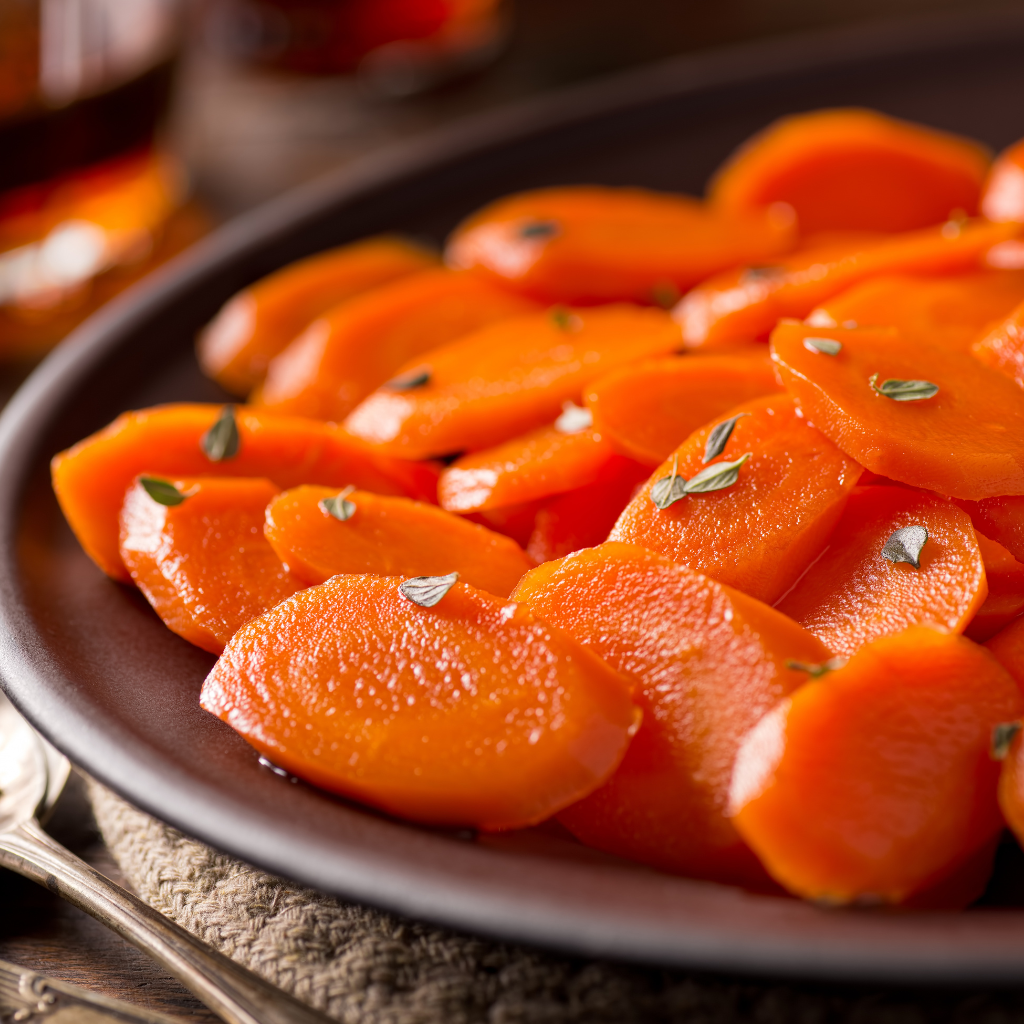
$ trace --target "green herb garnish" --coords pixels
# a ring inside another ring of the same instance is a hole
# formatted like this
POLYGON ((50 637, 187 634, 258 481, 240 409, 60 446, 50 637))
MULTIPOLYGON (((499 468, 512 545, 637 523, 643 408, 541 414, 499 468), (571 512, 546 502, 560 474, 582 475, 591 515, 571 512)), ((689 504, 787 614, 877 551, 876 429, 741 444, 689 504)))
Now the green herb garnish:
POLYGON ((399 589, 404 597, 421 607, 433 607, 445 596, 459 579, 459 572, 454 572, 444 576, 427 576, 411 578, 400 584, 399 589))
POLYGON ((805 337, 803 341, 803 347, 809 351, 825 354, 831 356, 837 355, 842 350, 842 344, 838 341, 833 339, 818 337, 805 337))
POLYGON ((321 510, 338 520, 344 522, 351 518, 357 510, 357 506, 347 498, 355 489, 355 485, 349 485, 336 495, 321 500, 318 504, 321 510))
POLYGON ((555 221, 530 221, 524 224, 520 228, 519 233, 522 238, 529 239, 540 239, 552 237, 558 233, 559 227, 555 221))
POLYGON ((386 389, 394 391, 402 391, 411 390, 425 386, 430 382, 430 372, 426 369, 413 371, 390 380, 383 385, 386 389))
POLYGON ((805 672, 812 678, 819 678, 846 665, 846 658, 836 657, 819 664, 804 663, 794 660, 786 660, 785 667, 794 671, 805 672))
POLYGON ((713 459, 722 454, 728 441, 739 418, 751 415, 743 412, 715 426, 708 436, 703 456, 702 463, 707 464, 713 459))
POLYGON ((1001 723, 994 726, 992 731, 990 753, 994 760, 1004 760, 1008 754, 1012 742, 1021 731, 1023 724, 1019 721, 1001 723))
POLYGON ((234 405, 227 404, 224 408, 217 420, 201 438, 201 448, 210 461, 217 462, 233 459, 238 453, 240 445, 240 437, 234 413, 234 405))
POLYGON ((188 496, 177 489, 175 485, 166 480, 150 477, 139 477, 139 482, 151 498, 158 503, 165 506, 172 507, 182 504, 188 496))
POLYGON ((869 383, 872 389, 878 394, 898 402, 917 401, 929 399, 938 393, 939 387, 932 382, 921 380, 886 379, 881 385, 876 384, 879 374, 875 373, 869 379, 869 383))
POLYGON ((678 476, 678 456, 675 457, 671 474, 656 481, 651 490, 650 495, 653 502, 659 510, 664 510, 687 495, 712 492, 730 487, 737 482, 739 468, 751 457, 751 453, 746 453, 734 462, 722 462, 707 466, 688 480, 678 476))
POLYGON ((916 569, 920 569, 920 553, 929 536, 928 529, 919 523, 895 530, 888 538, 881 551, 882 557, 894 563, 909 563, 916 569))

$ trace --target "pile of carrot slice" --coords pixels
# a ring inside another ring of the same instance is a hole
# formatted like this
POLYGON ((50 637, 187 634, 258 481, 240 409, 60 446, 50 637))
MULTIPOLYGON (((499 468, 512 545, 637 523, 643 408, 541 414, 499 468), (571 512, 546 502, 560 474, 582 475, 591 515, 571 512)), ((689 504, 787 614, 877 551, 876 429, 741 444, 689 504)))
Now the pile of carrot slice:
POLYGON ((1024 142, 995 159, 975 142, 864 110, 837 109, 785 118, 746 142, 712 178, 706 198, 589 185, 540 189, 498 199, 458 225, 440 255, 398 237, 369 238, 292 264, 236 294, 197 339, 200 364, 239 404, 178 404, 131 412, 53 459, 55 493, 83 548, 112 580, 136 585, 172 631, 218 656, 200 699, 274 765, 324 788, 419 823, 508 830, 552 821, 584 844, 670 872, 835 904, 965 907, 983 892, 1003 826, 1024 837, 1024 142))

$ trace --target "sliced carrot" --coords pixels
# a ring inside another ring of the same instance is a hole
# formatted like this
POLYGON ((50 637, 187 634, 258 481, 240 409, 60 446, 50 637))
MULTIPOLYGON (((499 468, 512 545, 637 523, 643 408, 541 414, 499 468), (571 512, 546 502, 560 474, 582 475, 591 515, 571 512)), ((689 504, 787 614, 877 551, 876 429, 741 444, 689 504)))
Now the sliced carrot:
POLYGON ((685 296, 673 312, 682 327, 684 342, 689 349, 734 346, 738 341, 765 336, 782 317, 804 318, 832 296, 870 278, 890 274, 940 275, 961 274, 984 268, 986 255, 995 245, 1017 237, 1021 225, 967 221, 897 235, 872 244, 803 250, 772 265, 727 271, 700 284, 685 296))
POLYGON ((992 637, 983 644, 1015 681, 1020 689, 1024 692, 1024 618, 1019 617, 1011 621, 992 637))
POLYGON ((615 476, 623 459, 602 435, 591 428, 576 430, 553 427, 541 428, 493 447, 462 456, 442 471, 438 486, 438 501, 442 508, 455 512, 468 512, 519 504, 567 492, 615 476))
POLYGON ((590 652, 522 607, 457 582, 432 607, 422 607, 403 594, 401 578, 342 575, 300 593, 244 627, 235 636, 203 685, 202 706, 228 723, 275 764, 322 787, 418 822, 498 829, 526 826, 544 820, 601 784, 617 766, 640 719, 624 679, 590 652))
POLYGON ((1011 312, 1024 298, 1024 270, 989 270, 937 278, 925 278, 908 275, 888 275, 871 279, 842 292, 812 311, 805 322, 811 326, 852 327, 890 326, 897 328, 908 343, 920 339, 962 351, 968 349, 982 331, 1011 312))
POLYGON ((979 549, 983 557, 988 588, 988 596, 964 631, 965 635, 979 643, 992 638, 1009 623, 1024 612, 1024 566, 1004 546, 976 532, 979 549))
POLYGON ((419 272, 366 292, 323 313, 271 361, 265 381, 253 397, 254 404, 277 412, 341 421, 366 396, 391 378, 406 362, 489 324, 538 311, 538 304, 473 275, 438 268, 419 272))
POLYGON ((592 380, 613 369, 650 356, 668 354, 680 346, 679 328, 664 311, 621 305, 571 311, 556 308, 549 314, 506 320, 432 352, 421 360, 408 363, 391 383, 365 399, 344 422, 348 431, 390 454, 418 458, 486 448, 556 420, 566 400, 579 401, 584 387, 592 380))
POLYGON ((262 380, 270 360, 290 343, 311 321, 342 300, 385 283, 426 268, 436 263, 436 256, 411 242, 392 236, 380 236, 333 249, 293 263, 245 288, 229 300, 198 338, 197 354, 203 370, 234 394, 245 395, 262 380))
POLYGON ((954 499, 955 503, 969 515, 977 532, 1005 547, 1013 557, 1019 561, 1024 561, 1024 496, 1000 496, 979 501, 968 501, 954 499))
POLYGON ((236 406, 233 412, 238 438, 236 453, 217 460, 208 455, 203 440, 231 406, 181 403, 122 414, 108 426, 54 457, 51 467, 53 487, 65 517, 85 551, 109 577, 127 582, 129 578, 118 551, 118 517, 125 492, 140 472, 169 477, 212 475, 268 478, 282 488, 309 482, 341 487, 351 484, 381 493, 426 497, 436 486, 436 470, 428 466, 379 457, 333 425, 294 417, 284 417, 236 406))
POLYGON ((861 471, 859 466, 798 414, 792 398, 782 395, 763 398, 736 408, 691 435, 652 476, 627 507, 609 535, 609 540, 638 544, 770 604, 784 594, 824 546, 861 471), (732 463, 736 482, 712 492, 687 493, 667 507, 659 508, 651 494, 682 490, 678 480, 694 481, 698 474, 732 463), (722 424, 735 421, 722 453, 704 464, 712 433, 722 424))
POLYGON ((744 143, 713 177, 708 190, 712 204, 731 213, 751 212, 781 201, 793 206, 802 232, 842 229, 905 231, 941 223, 956 209, 968 215, 977 214, 980 191, 990 163, 989 151, 975 141, 859 108, 820 109, 779 119, 744 143))
POLYGON ((505 598, 533 562, 513 540, 428 504, 361 491, 341 492, 334 488, 306 485, 280 493, 266 508, 265 535, 276 554, 305 585, 318 584, 337 574, 363 574, 416 576, 443 575, 456 571, 465 583, 505 598))
POLYGON ((972 501, 999 495, 1024 495, 1024 392, 1005 377, 986 368, 970 356, 919 340, 904 342, 895 330, 818 328, 786 320, 772 334, 771 349, 783 381, 811 422, 848 454, 873 472, 913 486, 972 501), (821 348, 838 342, 841 349, 832 355, 821 348))
POLYGON ((1024 300, 1018 306, 1008 312, 1002 321, 996 324, 973 343, 971 350, 972 354, 988 367, 1001 373, 1013 380, 1020 386, 1024 388, 1024 300))
POLYGON ((991 221, 1000 222, 1012 221, 1024 223, 1024 139, 1002 151, 994 162, 984 185, 980 206, 982 214, 991 221))
POLYGON ((1012 679, 987 651, 961 636, 918 626, 866 645, 844 666, 804 685, 773 710, 746 736, 735 760, 731 794, 734 825, 774 878, 796 895, 829 903, 899 903, 948 876, 1001 831, 1002 821, 996 799, 998 765, 989 754, 993 727, 1024 712, 1024 699, 1012 679))
POLYGON ((130 576, 165 624, 174 632, 207 651, 218 654, 240 627, 301 589, 304 583, 292 576, 262 534, 265 509, 280 490, 267 479, 203 477, 155 481, 158 488, 163 483, 175 504, 170 506, 155 499, 138 478, 127 492, 120 516, 120 554, 130 576))
POLYGON ((519 505, 483 510, 479 512, 465 514, 464 518, 510 538, 522 547, 526 547, 534 530, 537 515, 550 499, 541 499, 519 505))
POLYGON ((587 388, 584 399, 593 416, 594 428, 622 454, 651 467, 662 462, 695 430, 713 418, 746 401, 782 390, 778 382, 766 348, 759 346, 750 353, 699 358, 671 358, 648 361, 621 369, 596 380, 587 388))
POLYGON ((937 624, 953 632, 962 632, 984 603, 988 593, 983 555, 969 517, 952 503, 909 489, 883 486, 855 488, 824 552, 777 605, 778 609, 805 627, 836 655, 848 656, 879 637, 893 635, 915 624, 937 624), (897 531, 912 531, 902 542, 897 531))
POLYGON ((621 458, 611 467, 605 479, 547 500, 536 513, 532 530, 526 544, 527 552, 538 564, 556 559, 583 548, 595 546, 605 541, 620 515, 649 474, 647 468, 629 459, 621 458))
POLYGON ((644 712, 643 723, 618 770, 599 790, 562 812, 558 819, 587 844, 668 870, 703 878, 750 884, 763 879, 763 871, 725 816, 733 757, 744 734, 780 699, 805 682, 805 674, 787 667, 787 661, 822 663, 830 654, 815 638, 779 613, 749 597, 637 546, 607 543, 538 567, 523 578, 513 595, 542 618, 557 625, 637 683, 635 698, 644 712))
POLYGON ((769 260, 792 249, 795 236, 792 212, 787 206, 736 216, 715 212, 698 199, 632 188, 570 186, 535 190, 504 197, 478 211, 456 229, 448 243, 444 257, 450 266, 482 272, 542 301, 582 304, 623 301, 665 304, 708 275, 737 264, 769 260))
MULTIPOLYGON (((1000 749, 995 752, 1002 757, 1002 767, 999 780, 998 795, 999 805, 1007 824, 1019 842, 1024 841, 1024 750, 1022 750, 1021 722, 1017 720, 1000 723, 1004 726, 994 737, 993 747, 996 748, 996 741, 1009 741, 1005 750, 1000 749)), ((1018 676, 1018 683, 1022 679, 1018 676)))

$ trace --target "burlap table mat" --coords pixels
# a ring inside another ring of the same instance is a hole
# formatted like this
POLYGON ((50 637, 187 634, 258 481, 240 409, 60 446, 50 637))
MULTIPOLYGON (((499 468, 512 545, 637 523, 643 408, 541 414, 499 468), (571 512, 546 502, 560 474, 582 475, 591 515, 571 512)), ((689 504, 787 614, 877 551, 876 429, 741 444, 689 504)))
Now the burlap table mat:
POLYGON ((282 988, 347 1024, 688 1024, 1024 1024, 1024 994, 1009 992, 922 991, 763 982, 644 968, 545 954, 515 945, 481 940, 342 901, 275 877, 207 847, 134 808, 93 782, 89 793, 100 831, 131 885, 143 899, 193 933, 282 988))

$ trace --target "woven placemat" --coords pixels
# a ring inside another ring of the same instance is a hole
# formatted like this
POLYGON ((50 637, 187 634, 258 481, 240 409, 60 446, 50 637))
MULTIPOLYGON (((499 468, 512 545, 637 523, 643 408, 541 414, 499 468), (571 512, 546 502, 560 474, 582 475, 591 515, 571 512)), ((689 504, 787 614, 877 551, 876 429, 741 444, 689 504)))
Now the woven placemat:
POLYGON ((135 808, 93 782, 89 792, 99 829, 130 884, 142 898, 191 932, 280 987, 347 1024, 834 1024, 1024 1024, 1024 995, 1012 992, 919 991, 762 982, 652 969, 545 954, 515 945, 486 941, 343 901, 270 875, 197 842, 135 808))

